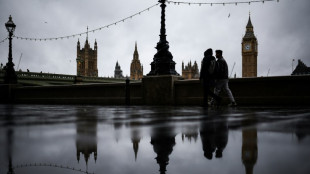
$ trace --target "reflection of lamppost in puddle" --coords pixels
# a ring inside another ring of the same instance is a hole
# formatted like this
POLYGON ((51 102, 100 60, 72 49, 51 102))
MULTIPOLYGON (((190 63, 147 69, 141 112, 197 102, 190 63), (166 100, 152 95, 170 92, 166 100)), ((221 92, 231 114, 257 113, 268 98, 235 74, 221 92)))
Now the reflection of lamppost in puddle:
POLYGON ((13 147, 14 125, 15 125, 14 120, 14 115, 13 117, 12 112, 14 112, 14 106, 12 107, 8 106, 5 110, 4 114, 6 115, 5 119, 7 127, 6 136, 6 142, 7 148, 6 150, 7 154, 8 166, 8 170, 7 174, 14 174, 14 168, 12 162, 13 147))
POLYGON ((167 170, 167 166, 169 163, 169 155, 172 153, 174 145, 175 145, 175 136, 176 136, 174 132, 173 127, 160 127, 154 129, 152 134, 151 137, 151 142, 149 142, 153 145, 153 149, 154 151, 157 155, 156 160, 159 165, 160 169, 160 174, 165 174, 167 170))
POLYGON ((13 171, 12 160, 12 149, 13 141, 12 143, 13 139, 12 140, 13 132, 13 131, 10 127, 7 131, 7 146, 8 160, 9 162, 8 166, 8 170, 7 174, 15 174, 14 169, 13 171))

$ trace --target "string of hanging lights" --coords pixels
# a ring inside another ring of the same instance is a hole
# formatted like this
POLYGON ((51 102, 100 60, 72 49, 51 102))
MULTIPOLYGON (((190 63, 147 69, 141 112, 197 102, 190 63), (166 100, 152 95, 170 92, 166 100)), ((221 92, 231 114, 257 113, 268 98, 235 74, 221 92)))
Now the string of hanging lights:
POLYGON ((8 38, 8 37, 0 41, 0 44, 4 43, 8 38))
POLYGON ((270 1, 275 1, 279 2, 279 0, 253 0, 249 1, 238 1, 222 2, 205 2, 207 3, 199 2, 184 2, 178 1, 180 2, 176 1, 167 1, 169 5, 171 3, 175 5, 185 4, 190 5, 200 5, 198 6, 205 5, 221 5, 225 6, 226 4, 229 5, 247 4, 251 5, 251 3, 264 3, 270 1))
POLYGON ((42 38, 33 38, 17 36, 14 35, 13 37, 15 37, 17 39, 33 41, 48 41, 59 40, 73 38, 77 36, 81 36, 92 32, 93 33, 100 30, 114 26, 122 22, 125 22, 127 20, 132 19, 132 18, 145 12, 148 11, 158 5, 160 4, 158 3, 147 8, 132 15, 115 22, 109 24, 92 30, 84 32, 71 35, 64 36, 60 37, 42 38))
MULTIPOLYGON (((77 36, 81 36, 92 32, 93 33, 100 30, 114 26, 122 22, 124 22, 145 12, 148 11, 156 6, 157 6, 161 3, 157 3, 147 8, 132 15, 115 22, 109 24, 92 30, 84 32, 71 35, 64 36, 60 37, 40 38, 35 38, 16 36, 14 34, 13 38, 14 37, 17 39, 33 41, 50 41, 57 40, 68 39, 73 38, 77 36)), ((197 5, 201 6, 202 5, 212 5, 210 6, 217 5, 221 5, 225 6, 226 4, 231 5, 236 4, 234 5, 243 4, 248 4, 250 5, 252 3, 263 3, 272 1, 276 1, 279 2, 279 0, 257 0, 243 1, 239 1, 219 2, 204 2, 206 3, 200 2, 187 2, 175 1, 171 1, 167 0, 166 2, 169 4, 180 5, 180 4, 197 5)), ((6 40, 9 38, 4 38, 0 43, 1 44, 6 40)))

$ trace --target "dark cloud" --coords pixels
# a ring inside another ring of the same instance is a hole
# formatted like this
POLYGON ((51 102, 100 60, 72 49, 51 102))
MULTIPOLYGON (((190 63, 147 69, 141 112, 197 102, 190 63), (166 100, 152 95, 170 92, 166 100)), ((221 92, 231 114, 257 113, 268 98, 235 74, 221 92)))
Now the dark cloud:
MULTIPOLYGON (((181 74, 181 62, 197 61, 199 65, 205 49, 211 48, 224 50, 224 55, 231 69, 234 63, 236 64, 233 72, 241 77, 241 41, 244 34, 250 10, 255 33, 259 42, 258 65, 258 76, 266 76, 270 68, 270 75, 287 75, 291 74, 292 59, 301 59, 310 67, 310 61, 308 47, 310 40, 307 35, 310 30, 309 12, 310 0, 280 0, 280 3, 272 2, 232 5, 195 6, 167 4, 167 14, 166 18, 167 30, 167 38, 170 44, 170 49, 176 63, 176 70, 181 74)), ((23 1, 12 0, 8 1, 0 0, 0 23, 2 27, 0 31, 0 39, 7 37, 7 33, 4 25, 8 19, 9 15, 13 15, 13 20, 17 26, 15 34, 19 36, 30 37, 54 37, 70 35, 86 31, 88 25, 90 30, 101 27, 127 17, 156 3, 156 0, 126 0, 104 1, 97 0, 83 1, 69 0, 65 1, 57 0, 49 0, 41 1, 37 0, 23 1)), ((160 20, 160 7, 158 6, 149 11, 117 25, 94 33, 89 33, 89 40, 92 47, 96 38, 98 45, 98 70, 100 76, 113 76, 115 64, 119 60, 124 75, 128 75, 136 40, 141 62, 144 66, 144 75, 150 71, 150 64, 156 51, 155 46, 159 40, 160 20)), ((76 45, 78 38, 83 45, 87 36, 83 35, 75 38, 54 41, 42 42, 27 41, 14 39, 13 56, 16 65, 22 52, 23 56, 19 67, 23 70, 29 69, 38 72, 42 71, 53 73, 76 74, 76 45)), ((0 44, 0 62, 7 62, 7 42, 0 44)))

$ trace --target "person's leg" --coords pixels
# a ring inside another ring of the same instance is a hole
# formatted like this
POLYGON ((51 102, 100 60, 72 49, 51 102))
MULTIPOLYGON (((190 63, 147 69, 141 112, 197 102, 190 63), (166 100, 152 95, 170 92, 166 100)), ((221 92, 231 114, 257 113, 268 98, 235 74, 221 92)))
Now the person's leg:
POLYGON ((208 106, 208 93, 209 87, 205 85, 203 85, 203 106, 206 107, 208 106))
POLYGON ((224 89, 228 96, 231 103, 235 103, 235 100, 231 91, 229 88, 228 83, 228 81, 230 80, 226 79, 224 81, 224 89))
POLYGON ((223 89, 225 84, 225 80, 220 79, 222 80, 217 80, 215 85, 214 92, 216 95, 219 95, 220 91, 223 89))
POLYGON ((210 89, 209 95, 212 97, 211 102, 212 103, 214 103, 214 99, 217 103, 218 104, 220 104, 221 100, 221 97, 219 97, 219 93, 220 93, 222 86, 222 84, 220 80, 217 80, 215 83, 213 93, 210 89))
POLYGON ((216 82, 214 90, 214 94, 217 95, 219 95, 220 92, 222 87, 221 88, 221 83, 220 82, 216 82))

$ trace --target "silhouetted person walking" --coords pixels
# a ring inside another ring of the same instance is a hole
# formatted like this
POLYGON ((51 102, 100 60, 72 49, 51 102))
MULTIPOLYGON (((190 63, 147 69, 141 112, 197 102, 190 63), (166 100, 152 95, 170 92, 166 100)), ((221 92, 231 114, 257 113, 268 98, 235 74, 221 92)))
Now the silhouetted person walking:
POLYGON ((204 52, 204 57, 202 61, 201 69, 200 74, 200 81, 202 82, 203 86, 204 97, 203 100, 203 105, 204 107, 208 107, 208 98, 209 94, 212 98, 214 98, 219 104, 220 98, 219 96, 214 94, 210 89, 212 87, 214 87, 215 82, 214 71, 216 62, 214 57, 213 54, 213 50, 210 48, 204 52))
POLYGON ((223 88, 224 89, 228 96, 231 103, 230 102, 230 106, 235 106, 237 105, 230 89, 229 90, 228 81, 228 66, 225 60, 222 55, 223 51, 221 50, 216 50, 216 58, 217 58, 215 71, 215 79, 216 77, 214 93, 218 96, 220 92, 223 88))

